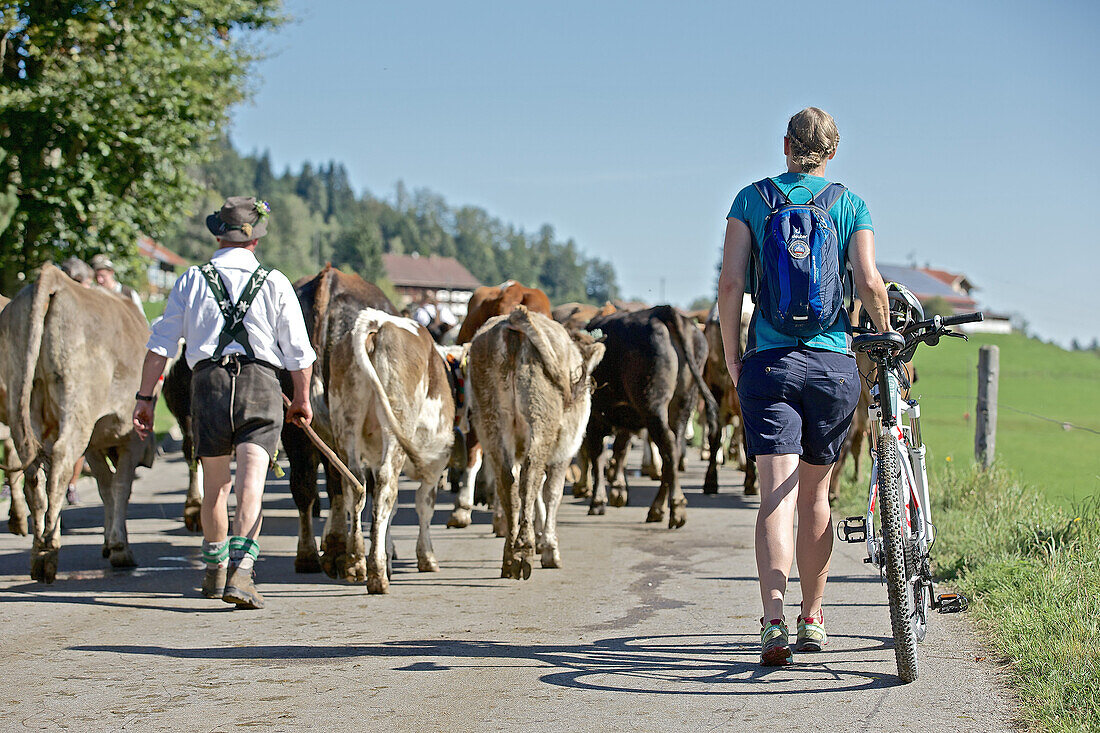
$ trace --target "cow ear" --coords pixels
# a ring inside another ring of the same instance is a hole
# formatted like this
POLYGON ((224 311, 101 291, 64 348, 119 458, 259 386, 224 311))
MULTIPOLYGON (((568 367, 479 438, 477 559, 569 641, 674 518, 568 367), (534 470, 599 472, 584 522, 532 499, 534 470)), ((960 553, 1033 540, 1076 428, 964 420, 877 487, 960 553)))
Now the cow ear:
POLYGON ((581 347, 581 351, 585 364, 585 373, 590 376, 603 357, 605 352, 605 345, 601 342, 597 342, 592 344, 581 347))

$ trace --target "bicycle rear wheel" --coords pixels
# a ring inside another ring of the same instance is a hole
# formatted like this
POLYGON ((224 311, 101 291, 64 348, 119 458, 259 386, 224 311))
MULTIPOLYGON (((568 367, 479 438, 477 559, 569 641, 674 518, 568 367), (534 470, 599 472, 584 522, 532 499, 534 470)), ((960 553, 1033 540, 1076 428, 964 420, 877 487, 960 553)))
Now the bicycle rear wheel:
POLYGON ((916 654, 917 641, 914 624, 913 596, 910 592, 909 573, 906 562, 907 548, 912 542, 904 525, 904 514, 901 496, 901 480, 896 444, 888 426, 881 426, 876 449, 881 529, 885 559, 886 577, 896 661, 899 676, 903 682, 911 682, 918 677, 916 654))

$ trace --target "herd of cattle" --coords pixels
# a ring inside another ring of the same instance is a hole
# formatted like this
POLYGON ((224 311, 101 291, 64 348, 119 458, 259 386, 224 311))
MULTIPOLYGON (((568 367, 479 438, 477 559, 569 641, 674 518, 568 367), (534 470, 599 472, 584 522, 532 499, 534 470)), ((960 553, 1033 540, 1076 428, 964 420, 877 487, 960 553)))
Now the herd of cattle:
MULTIPOLYGON (((301 519, 295 569, 366 583, 369 593, 387 593, 389 583, 387 538, 401 472, 418 483, 415 504, 419 519, 417 569, 437 570, 429 530, 437 489, 448 475, 457 499, 448 527, 469 526, 477 487, 494 509, 494 530, 505 539, 501 577, 528 578, 536 552, 544 568, 561 566, 555 516, 571 471, 574 497, 590 496, 590 515, 628 503, 625 458, 633 436, 643 433, 660 486, 646 519, 676 528, 685 524, 687 503, 678 480, 693 416, 700 407, 709 455, 704 492, 718 492, 718 462, 731 456, 745 472, 745 493, 756 493, 754 463, 745 460, 737 396, 726 370, 716 313, 694 319, 668 305, 633 311, 571 303, 553 309, 545 293, 511 282, 475 291, 454 346, 437 345, 429 329, 401 315, 377 286, 330 266, 294 284, 317 357, 312 384, 313 427, 359 479, 346 482, 298 426, 284 424, 281 447, 289 464, 289 485, 301 519), (312 520, 319 511, 318 468, 324 468, 330 506, 318 551, 312 520), (369 549, 361 523, 370 493, 369 549), (604 446, 613 437, 609 458, 604 446)), ((133 302, 102 289, 82 287, 48 263, 36 281, 0 305, 0 414, 11 496, 9 530, 20 535, 32 530, 31 578, 49 583, 57 576, 61 514, 68 477, 82 452, 98 484, 105 511, 103 556, 118 568, 136 564, 126 534, 127 505, 136 466, 150 465, 152 450, 133 431, 130 417, 149 331, 133 302)), ((191 473, 183 517, 188 530, 200 531, 201 469, 190 452, 190 370, 182 358, 170 363, 162 388, 163 398, 180 425, 191 473)), ((861 440, 864 426, 857 424, 849 441, 861 440)))

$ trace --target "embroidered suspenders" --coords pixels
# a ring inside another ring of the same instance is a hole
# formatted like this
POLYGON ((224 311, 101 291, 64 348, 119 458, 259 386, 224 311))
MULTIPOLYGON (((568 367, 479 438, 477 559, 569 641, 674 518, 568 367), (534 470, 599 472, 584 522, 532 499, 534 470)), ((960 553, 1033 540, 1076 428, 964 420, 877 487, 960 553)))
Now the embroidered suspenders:
POLYGON ((220 358, 227 347, 235 341, 244 348, 246 356, 251 359, 255 358, 243 321, 245 316, 271 271, 261 265, 253 272, 238 301, 234 305, 231 301, 228 290, 220 274, 211 261, 198 268, 207 282, 225 321, 213 358, 220 358))

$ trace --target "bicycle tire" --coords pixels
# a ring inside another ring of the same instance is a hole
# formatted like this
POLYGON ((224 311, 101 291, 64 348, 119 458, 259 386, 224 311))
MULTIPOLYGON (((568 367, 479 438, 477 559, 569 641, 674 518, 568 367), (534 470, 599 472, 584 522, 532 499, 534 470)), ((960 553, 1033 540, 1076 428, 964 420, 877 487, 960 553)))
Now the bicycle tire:
POLYGON ((916 652, 917 641, 913 621, 913 602, 909 587, 909 577, 906 565, 906 536, 901 491, 901 482, 896 445, 889 428, 882 425, 878 438, 876 451, 881 530, 885 563, 891 622, 898 675, 904 683, 912 682, 918 675, 916 652))

